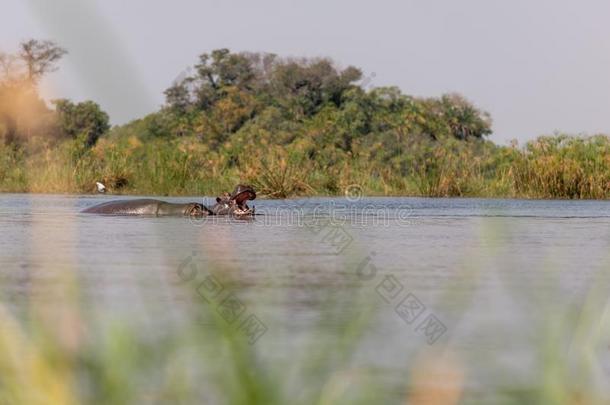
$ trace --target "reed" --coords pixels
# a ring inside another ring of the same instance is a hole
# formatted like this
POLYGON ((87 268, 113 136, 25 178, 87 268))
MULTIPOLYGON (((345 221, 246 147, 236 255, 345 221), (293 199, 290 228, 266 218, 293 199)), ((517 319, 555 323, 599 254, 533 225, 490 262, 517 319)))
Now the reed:
POLYGON ((318 150, 312 142, 298 140, 285 147, 263 143, 233 143, 214 150, 196 138, 150 139, 145 142, 133 135, 119 138, 102 138, 94 148, 83 148, 79 139, 50 144, 40 143, 26 148, 0 147, 0 192, 67 193, 95 193, 95 181, 102 181, 113 194, 184 195, 215 195, 239 182, 249 182, 259 189, 260 194, 270 198, 322 195, 341 195, 349 185, 358 184, 366 195, 394 195, 440 197, 463 197, 601 199, 610 198, 610 140, 607 136, 575 137, 561 135, 538 138, 521 148, 496 146, 488 142, 448 140, 413 144, 405 151, 391 155, 377 152, 379 145, 355 145, 352 154, 326 147, 318 150))
POLYGON ((610 143, 608 138, 604 136, 598 136, 590 138, 578 138, 563 136, 556 137, 542 137, 528 144, 526 148, 513 165, 511 173, 514 183, 515 192, 519 195, 544 198, 587 199, 606 199, 610 194, 610 143))

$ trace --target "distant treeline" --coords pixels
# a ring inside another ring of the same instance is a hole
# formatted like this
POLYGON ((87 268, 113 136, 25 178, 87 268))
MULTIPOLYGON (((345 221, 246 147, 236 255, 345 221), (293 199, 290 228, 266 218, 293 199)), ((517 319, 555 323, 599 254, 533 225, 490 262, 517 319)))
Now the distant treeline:
POLYGON ((159 111, 123 126, 109 129, 108 116, 93 102, 52 101, 52 109, 38 97, 37 84, 44 74, 53 70, 66 51, 51 42, 32 40, 21 44, 18 54, 0 54, 0 134, 4 140, 0 152, 0 190, 32 192, 92 192, 95 181, 104 181, 112 192, 158 194, 215 194, 240 181, 253 183, 265 195, 280 198, 299 195, 338 195, 351 184, 359 184, 367 194, 391 195, 581 198, 607 198, 610 194, 610 140, 605 136, 579 138, 560 135, 539 138, 522 148, 498 146, 485 138, 492 133, 490 116, 456 93, 436 98, 419 98, 405 95, 396 87, 364 89, 361 71, 355 67, 339 68, 329 59, 284 59, 272 54, 235 53, 222 49, 201 55, 197 64, 165 91, 166 105, 159 111))

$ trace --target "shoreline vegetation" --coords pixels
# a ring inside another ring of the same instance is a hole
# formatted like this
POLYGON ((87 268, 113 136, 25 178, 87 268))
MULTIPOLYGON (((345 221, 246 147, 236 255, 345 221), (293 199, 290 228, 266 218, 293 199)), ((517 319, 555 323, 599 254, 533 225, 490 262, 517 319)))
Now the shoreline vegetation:
POLYGON ((233 53, 225 48, 201 55, 197 64, 185 72, 165 91, 166 103, 159 111, 121 126, 110 127, 108 115, 93 101, 53 100, 51 107, 38 96, 37 85, 41 77, 53 70, 67 52, 52 42, 32 40, 22 43, 17 54, 0 54, 0 192, 63 193, 94 193, 96 180, 105 183, 111 193, 161 195, 213 195, 242 181, 254 185, 263 197, 274 198, 342 195, 347 187, 356 183, 367 196, 387 196, 591 199, 610 198, 610 137, 603 135, 583 137, 560 134, 541 137, 522 145, 499 146, 488 140, 491 131, 491 117, 459 94, 450 94, 437 98, 415 98, 394 87, 370 88, 360 70, 352 66, 342 69, 328 59, 286 59, 263 53, 233 53))

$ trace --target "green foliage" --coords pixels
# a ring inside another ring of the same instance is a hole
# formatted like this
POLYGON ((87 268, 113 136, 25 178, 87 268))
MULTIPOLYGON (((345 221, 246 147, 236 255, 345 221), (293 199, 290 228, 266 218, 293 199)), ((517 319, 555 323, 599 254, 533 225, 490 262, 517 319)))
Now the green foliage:
MULTIPOLYGON (((95 150, 87 152, 108 129, 108 117, 93 101, 77 104, 62 99, 56 102, 57 135, 63 135, 75 140, 65 148, 67 164, 77 166, 65 173, 78 172, 76 184, 93 179, 104 179, 113 189, 123 192, 181 193, 203 189, 195 184, 229 184, 229 179, 253 181, 270 196, 279 197, 312 193, 334 194, 355 181, 368 184, 374 193, 422 193, 432 195, 463 195, 481 187, 451 185, 447 179, 468 174, 459 159, 444 152, 474 148, 477 141, 491 132, 489 117, 459 95, 450 95, 437 99, 419 99, 405 95, 394 86, 366 91, 356 84, 362 75, 359 69, 352 67, 340 69, 329 59, 282 59, 271 54, 249 53, 233 53, 225 48, 201 55, 190 76, 184 76, 165 92, 167 104, 160 111, 109 132, 105 143, 95 150), (452 139, 471 142, 461 148, 452 139), (221 181, 209 181, 210 172, 221 181), (128 159, 133 154, 138 154, 138 159, 128 159)), ((75 183, 70 181, 58 181, 65 186, 75 183)), ((65 158, 58 152, 57 161, 65 158)), ((38 159, 34 153, 29 160, 38 159)))
POLYGON ((514 187, 519 193, 533 197, 539 197, 552 196, 556 198, 590 199, 607 198, 610 193, 610 139, 605 136, 598 136, 587 138, 570 137, 565 135, 560 135, 553 137, 541 137, 527 144, 524 153, 518 157, 512 167, 512 176, 514 180, 514 187))
POLYGON ((68 137, 75 139, 80 137, 84 138, 84 142, 87 147, 91 147, 96 143, 100 136, 110 129, 109 120, 109 116, 95 103, 91 101, 87 101, 76 104, 68 100, 62 99, 54 102, 56 109, 60 132, 68 137))
POLYGON ((459 94, 443 95, 440 100, 435 102, 438 115, 448 128, 449 132, 457 139, 464 140, 471 138, 482 138, 487 135, 491 135, 491 119, 488 113, 482 112, 475 107, 459 94))
POLYGON ((282 149, 276 147, 268 152, 262 159, 257 159, 247 163, 246 167, 248 168, 245 172, 246 181, 251 184, 261 193, 271 198, 285 198, 296 195, 302 194, 312 189, 307 183, 307 175, 308 169, 311 169, 311 162, 301 156, 297 153, 288 154, 282 149))

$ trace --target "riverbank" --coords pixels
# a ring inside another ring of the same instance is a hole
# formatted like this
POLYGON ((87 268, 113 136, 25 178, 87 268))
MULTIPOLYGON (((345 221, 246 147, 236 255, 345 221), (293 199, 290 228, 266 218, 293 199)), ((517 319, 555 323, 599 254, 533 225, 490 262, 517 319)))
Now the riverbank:
POLYGON ((239 181, 255 185, 261 196, 271 198, 342 195, 353 184, 365 195, 378 196, 597 199, 610 198, 610 140, 606 135, 586 138, 559 135, 551 137, 541 137, 523 146, 502 147, 483 140, 467 141, 449 140, 410 143, 405 152, 390 159, 380 158, 378 150, 356 143, 352 146, 353 152, 317 150, 314 141, 304 140, 282 147, 271 145, 244 144, 214 149, 194 137, 142 140, 135 136, 102 139, 92 148, 86 148, 76 139, 53 144, 35 140, 20 148, 0 146, 0 192, 60 193, 95 193, 95 181, 102 181, 112 193, 172 196, 189 195, 213 195, 232 188, 239 181))

